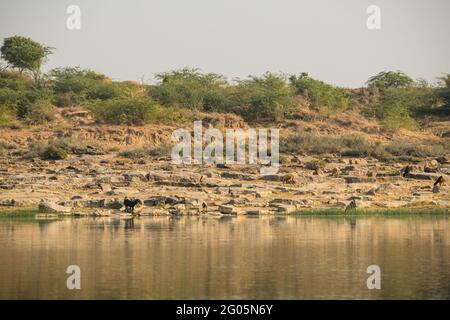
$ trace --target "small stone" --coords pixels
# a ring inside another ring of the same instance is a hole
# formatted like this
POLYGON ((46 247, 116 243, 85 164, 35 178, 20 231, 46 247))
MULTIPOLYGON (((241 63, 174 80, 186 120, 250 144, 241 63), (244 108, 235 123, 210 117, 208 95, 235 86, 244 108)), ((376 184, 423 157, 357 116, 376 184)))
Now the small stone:
POLYGON ((103 192, 108 192, 112 190, 112 188, 110 184, 104 183, 100 183, 100 187, 103 192))

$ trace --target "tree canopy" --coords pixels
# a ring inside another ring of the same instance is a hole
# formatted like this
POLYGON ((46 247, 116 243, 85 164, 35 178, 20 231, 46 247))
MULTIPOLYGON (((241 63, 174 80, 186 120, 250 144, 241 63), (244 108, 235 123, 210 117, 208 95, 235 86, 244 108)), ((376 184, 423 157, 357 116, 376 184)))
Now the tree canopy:
POLYGON ((403 88, 410 87, 414 83, 413 79, 404 73, 400 71, 383 71, 374 76, 370 77, 366 83, 367 85, 371 86, 375 86, 381 89, 388 88, 403 88))
POLYGON ((21 74, 25 70, 30 71, 36 80, 39 78, 41 66, 45 61, 46 57, 51 54, 53 49, 36 42, 29 38, 18 36, 12 36, 14 37, 5 38, 3 46, 0 48, 1 56, 10 66, 18 69, 21 74))

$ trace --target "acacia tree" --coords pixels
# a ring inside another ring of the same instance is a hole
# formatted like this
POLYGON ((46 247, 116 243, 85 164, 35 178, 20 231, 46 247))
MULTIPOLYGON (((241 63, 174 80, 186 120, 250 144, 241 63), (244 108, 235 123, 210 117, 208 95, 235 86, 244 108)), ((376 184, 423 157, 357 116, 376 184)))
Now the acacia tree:
POLYGON ((383 71, 372 77, 367 80, 366 84, 370 86, 375 86, 381 89, 390 88, 403 88, 410 87, 414 83, 413 79, 404 73, 400 71, 383 71))
POLYGON ((8 64, 10 67, 17 68, 21 74, 25 71, 29 71, 33 76, 36 82, 40 81, 41 67, 48 55, 53 52, 53 48, 38 43, 29 38, 18 36, 12 36, 14 37, 5 38, 3 46, 0 48, 1 56, 8 64))

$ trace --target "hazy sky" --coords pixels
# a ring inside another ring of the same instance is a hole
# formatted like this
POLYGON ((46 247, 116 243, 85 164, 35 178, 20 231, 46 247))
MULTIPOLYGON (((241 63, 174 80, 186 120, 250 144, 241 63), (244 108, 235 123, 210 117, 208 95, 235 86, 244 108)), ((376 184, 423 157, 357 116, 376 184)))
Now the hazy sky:
POLYGON ((155 73, 188 66, 199 68, 203 71, 222 73, 230 79, 251 74, 259 75, 266 71, 293 73, 308 72, 314 77, 342 86, 361 86, 372 75, 384 70, 402 70, 414 77, 433 80, 444 72, 450 73, 450 0, 225 0, 44 0, 36 1, 14 0, 0 0, 0 44, 4 37, 15 35, 28 36, 40 42, 58 49, 45 66, 45 70, 56 67, 78 65, 104 73, 117 80, 137 80, 144 76, 147 83, 151 82, 155 73), (66 9, 71 3, 81 7, 81 30, 68 30, 66 9), (381 30, 367 30, 367 7, 373 3, 381 8, 381 30))

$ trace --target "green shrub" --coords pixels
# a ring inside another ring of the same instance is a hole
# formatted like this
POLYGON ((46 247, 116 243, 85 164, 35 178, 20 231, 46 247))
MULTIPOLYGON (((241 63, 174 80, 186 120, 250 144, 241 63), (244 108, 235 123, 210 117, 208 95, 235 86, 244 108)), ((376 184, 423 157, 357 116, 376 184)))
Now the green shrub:
POLYGON ((103 75, 90 70, 82 69, 78 67, 69 67, 50 70, 50 74, 52 81, 52 87, 55 94, 54 102, 57 106, 64 107, 68 107, 78 105, 90 100, 104 100, 111 99, 117 96, 115 89, 110 79, 103 75))
POLYGON ((158 105, 149 98, 147 97, 137 97, 135 98, 119 98, 103 101, 97 101, 92 103, 89 107, 96 121, 100 123, 137 125, 141 125, 145 123, 164 123, 168 124, 173 123, 181 123, 189 121, 194 118, 194 112, 184 109, 177 109, 173 107, 165 107, 158 105))
POLYGON ((28 146, 28 150, 23 153, 22 156, 25 159, 40 158, 44 160, 56 160, 65 159, 67 156, 67 151, 55 144, 53 140, 49 141, 35 141, 31 142, 28 146))
POLYGON ((408 129, 413 129, 417 128, 417 119, 432 111, 433 107, 438 103, 438 98, 435 91, 431 88, 423 87, 410 87, 406 88, 388 88, 382 91, 379 101, 377 104, 371 106, 363 112, 367 115, 372 115, 379 119, 384 126, 389 129, 403 128, 408 129))
POLYGON ((116 124, 141 125, 149 121, 152 109, 155 104, 148 98, 118 98, 109 100, 94 102, 90 104, 89 108, 97 122, 102 123, 116 124))
POLYGON ((49 101, 45 100, 38 100, 28 106, 27 106, 26 110, 22 116, 25 122, 32 125, 43 124, 55 120, 55 108, 49 101))
POLYGON ((307 73, 303 73, 299 76, 292 75, 289 79, 291 84, 295 90, 296 94, 300 95, 307 99, 312 107, 319 109, 323 109, 324 108, 329 111, 344 111, 351 107, 354 102, 348 93, 344 89, 330 85, 322 81, 311 78, 307 73))
POLYGON ((236 101, 235 105, 240 106, 233 111, 242 116, 246 121, 277 121, 294 112, 293 90, 287 83, 285 75, 275 74, 267 72, 261 77, 252 76, 247 80, 238 80, 238 84, 234 98, 236 101))
POLYGON ((149 153, 150 156, 164 157, 168 157, 171 156, 171 153, 173 146, 172 144, 165 142, 162 143, 156 147, 150 148, 149 153))
POLYGON ((4 106, 0 105, 0 125, 7 124, 11 123, 15 118, 14 114, 15 112, 13 108, 9 106, 4 106))
POLYGON ((404 156, 421 158, 426 157, 436 157, 443 156, 450 153, 450 139, 446 138, 443 138, 436 141, 419 141, 400 139, 395 140, 386 145, 385 150, 391 154, 395 156, 400 157, 404 156))
POLYGON ((157 74, 156 77, 160 82, 159 84, 150 88, 149 93, 152 98, 161 105, 168 107, 179 107, 197 110, 220 111, 228 110, 230 101, 228 98, 226 91, 227 82, 223 76, 217 74, 211 73, 204 74, 195 69, 184 68, 184 69, 157 74))
POLYGON ((48 145, 40 154, 40 158, 43 160, 62 160, 66 158, 67 156, 67 152, 63 149, 59 147, 52 145, 48 145))
POLYGON ((387 160, 391 158, 391 156, 379 142, 372 143, 368 141, 363 137, 358 135, 320 135, 310 132, 304 131, 300 131, 280 141, 280 152, 295 154, 301 151, 311 154, 316 154, 320 155, 325 154, 337 154, 348 157, 374 157, 383 160, 387 160))
POLYGON ((363 156, 367 156, 372 147, 363 137, 356 135, 338 135, 334 136, 328 135, 320 135, 310 132, 304 131, 300 131, 280 141, 280 151, 284 153, 297 153, 301 151, 316 154, 338 153, 344 150, 353 150, 354 153, 358 152, 363 156))
POLYGON ((196 112, 188 109, 181 109, 173 107, 166 107, 154 104, 149 111, 147 122, 152 123, 174 124, 179 123, 184 123, 192 121, 195 119, 196 112))

